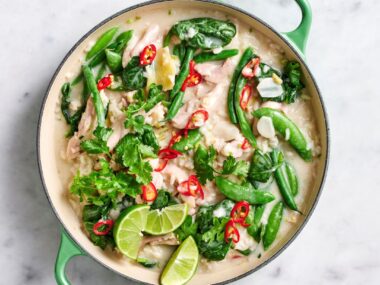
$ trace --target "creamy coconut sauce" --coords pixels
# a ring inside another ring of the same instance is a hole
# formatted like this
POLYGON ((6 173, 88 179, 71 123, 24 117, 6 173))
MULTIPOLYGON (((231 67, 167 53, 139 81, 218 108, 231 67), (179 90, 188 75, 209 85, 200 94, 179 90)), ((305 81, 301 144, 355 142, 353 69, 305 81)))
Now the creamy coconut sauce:
MULTIPOLYGON (((207 146, 213 146, 218 152, 217 166, 221 166, 226 156, 231 155, 239 159, 250 160, 253 151, 240 149, 244 139, 239 129, 229 121, 227 110, 227 92, 232 74, 241 54, 221 62, 214 62, 198 64, 195 69, 203 75, 204 81, 200 85, 186 90, 183 106, 171 124, 162 123, 168 109, 160 103, 147 113, 141 112, 146 122, 153 126, 162 149, 167 145, 175 128, 183 128, 193 112, 200 108, 208 110, 209 120, 199 129, 203 136, 202 143, 207 146)), ((284 151, 287 161, 295 168, 299 181, 299 193, 295 199, 300 211, 304 211, 305 200, 314 183, 320 150, 318 135, 313 110, 305 90, 303 96, 292 104, 269 102, 261 103, 257 97, 250 101, 247 115, 251 119, 250 112, 264 106, 280 109, 292 120, 296 123, 306 137, 315 156, 312 162, 304 162, 284 139, 274 136, 269 138, 260 135, 255 128, 259 148, 266 153, 277 146, 284 151)), ((138 15, 138 19, 124 19, 120 24, 120 31, 134 29, 134 36, 127 48, 129 52, 134 45, 133 55, 138 54, 144 46, 144 37, 149 39, 146 44, 154 42, 158 49, 162 47, 162 38, 175 23, 180 20, 203 16, 221 19, 226 19, 225 15, 218 13, 201 10, 175 10, 155 10, 148 14, 138 15), (151 37, 144 34, 155 25, 156 27, 151 37)), ((237 34, 224 49, 237 48, 242 52, 247 46, 252 46, 263 62, 281 71, 286 57, 281 49, 262 34, 235 19, 229 19, 237 26, 237 34)), ((177 185, 194 173, 192 156, 193 150, 186 154, 170 161, 163 172, 153 172, 153 182, 157 188, 164 188, 175 194, 177 185)), ((105 102, 109 102, 109 115, 107 123, 114 131, 108 142, 108 147, 113 148, 122 137, 128 132, 124 127, 125 116, 122 110, 132 101, 131 92, 114 92, 106 90, 101 92, 105 102)), ((74 175, 79 171, 83 176, 100 167, 92 156, 75 150, 78 146, 77 138, 65 139, 60 158, 70 167, 70 172, 62 172, 68 188, 74 175), (73 144, 72 148, 67 146, 73 144)), ((241 237, 235 248, 243 250, 248 248, 254 251, 249 257, 243 257, 234 250, 230 250, 226 259, 219 262, 209 262, 202 258, 200 271, 214 270, 230 262, 239 263, 256 260, 260 254, 265 255, 263 249, 243 228, 239 228, 241 237)), ((195 213, 198 206, 214 204, 225 199, 213 182, 208 182, 203 187, 205 196, 204 200, 193 197, 178 196, 181 201, 189 205, 191 214, 195 213)), ((146 245, 139 255, 159 261, 160 265, 157 270, 161 270, 175 247, 167 245, 146 245)), ((300 216, 297 212, 285 210, 284 217, 276 243, 280 242, 287 232, 299 222, 300 216)), ((89 137, 96 126, 96 116, 91 106, 87 106, 87 121, 82 118, 83 132, 80 136, 89 137)), ((263 217, 263 221, 267 220, 272 207, 281 197, 276 183, 272 183, 269 190, 276 196, 276 200, 268 204, 263 217)), ((67 75, 67 80, 71 80, 77 75, 86 53, 94 42, 93 40, 78 59, 78 67, 67 75)), ((82 203, 68 192, 73 209, 78 213, 78 219, 81 219, 82 203)), ((72 97, 71 108, 76 109, 79 105, 81 89, 79 88, 72 97)), ((154 81, 154 68, 147 71, 148 81, 154 81)), ((151 159, 150 163, 155 169, 159 159, 151 159)), ((127 55, 123 57, 124 66, 128 59, 127 55)), ((115 258, 123 258, 115 251, 115 258)), ((115 212, 112 217, 117 217, 119 213, 115 212)), ((218 211, 214 215, 224 215, 218 211)), ((253 124, 257 124, 256 118, 253 124)))

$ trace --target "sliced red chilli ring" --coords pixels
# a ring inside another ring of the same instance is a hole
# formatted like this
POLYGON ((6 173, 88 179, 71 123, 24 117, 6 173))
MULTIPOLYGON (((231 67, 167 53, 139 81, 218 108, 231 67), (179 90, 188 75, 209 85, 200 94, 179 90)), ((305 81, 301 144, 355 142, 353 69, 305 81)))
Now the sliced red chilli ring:
POLYGON ((157 168, 154 169, 155 172, 160 172, 164 170, 168 163, 168 159, 159 159, 159 166, 158 164, 157 168))
POLYGON ((193 87, 201 83, 202 82, 202 78, 201 74, 200 74, 194 70, 194 72, 189 74, 185 80, 181 88, 181 91, 185 91, 187 87, 193 87))
POLYGON ((108 74, 108 75, 99 80, 97 84, 97 89, 100 91, 105 89, 111 85, 113 81, 113 76, 112 74, 108 74))
POLYGON ((246 78, 252 78, 255 76, 260 63, 260 58, 256 57, 258 58, 254 58, 249 62, 246 65, 243 69, 242 71, 242 75, 246 78))
POLYGON ((185 125, 185 130, 195 129, 200 127, 204 125, 207 120, 208 120, 209 116, 208 112, 205 110, 196 110, 191 116, 186 126, 185 125))
POLYGON ((232 210, 231 211, 230 215, 232 220, 236 223, 238 223, 244 227, 248 227, 250 225, 245 222, 250 210, 250 205, 248 202, 244 201, 239 201, 241 202, 236 203, 232 210))
POLYGON ((144 65, 150 65, 153 61, 155 59, 157 51, 156 48, 157 47, 153 44, 149 44, 151 45, 147 45, 140 54, 140 65, 146 66, 144 65))
POLYGON ((182 155, 182 153, 176 150, 168 148, 167 148, 160 150, 158 153, 158 157, 161 159, 168 160, 177 158, 180 155, 182 155))
POLYGON ((243 143, 241 147, 243 150, 246 150, 250 148, 251 146, 248 141, 247 139, 244 139, 243 143))
POLYGON ((114 223, 113 220, 109 219, 110 220, 104 220, 98 221, 95 225, 94 223, 93 230, 94 234, 100 236, 107 235, 110 231, 112 228, 114 223))
POLYGON ((251 98, 253 89, 251 85, 247 84, 248 85, 245 85, 242 91, 240 98, 240 105, 243 110, 246 110, 250 99, 251 98))
POLYGON ((142 198, 147 202, 153 202, 157 197, 157 190, 155 186, 155 185, 151 182, 147 185, 142 186, 142 198))
POLYGON ((234 243, 238 243, 240 239, 240 234, 238 230, 235 225, 234 221, 233 220, 229 220, 226 225, 225 229, 225 233, 224 238, 226 243, 228 243, 232 240, 234 243))

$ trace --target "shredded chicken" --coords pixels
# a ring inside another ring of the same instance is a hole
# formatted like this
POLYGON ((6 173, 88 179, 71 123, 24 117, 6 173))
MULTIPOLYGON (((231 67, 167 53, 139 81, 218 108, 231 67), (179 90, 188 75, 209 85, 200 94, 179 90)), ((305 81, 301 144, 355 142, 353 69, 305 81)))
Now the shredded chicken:
POLYGON ((146 244, 157 245, 177 245, 179 244, 179 240, 177 238, 174 233, 169 233, 169 234, 157 236, 153 236, 145 237, 144 238, 140 247, 140 251, 146 244))

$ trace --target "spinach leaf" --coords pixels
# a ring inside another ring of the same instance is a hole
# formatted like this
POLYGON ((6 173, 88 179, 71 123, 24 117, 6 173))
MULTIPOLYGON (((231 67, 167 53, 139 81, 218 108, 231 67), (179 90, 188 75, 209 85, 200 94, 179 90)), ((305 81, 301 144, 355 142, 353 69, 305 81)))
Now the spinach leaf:
POLYGON ((206 232, 202 234, 196 234, 196 240, 199 251, 201 255, 210 260, 214 260, 216 261, 223 260, 227 254, 230 248, 231 243, 226 243, 224 239, 224 235, 225 227, 230 218, 224 217, 226 218, 213 218, 212 227, 206 232))
MULTIPOLYGON (((256 149, 252 158, 251 164, 248 175, 248 179, 251 183, 260 182, 264 183, 267 182, 279 165, 274 165, 271 158, 269 153, 264 154, 263 152, 258 149, 257 150, 256 149)), ((280 165, 282 162, 281 160, 280 165)))
POLYGON ((155 267, 158 263, 159 262, 151 260, 144 258, 137 258, 137 260, 136 261, 143 266, 147 268, 151 268, 155 267))
POLYGON ((197 148, 197 149, 194 155, 194 167, 198 178, 200 182, 200 183, 204 185, 207 181, 207 180, 211 180, 210 181, 214 179, 214 174, 213 163, 215 159, 216 155, 216 151, 212 146, 208 149, 201 145, 197 148))
POLYGON ((156 153, 159 151, 160 147, 156 136, 151 126, 147 124, 145 124, 143 130, 144 128, 144 130, 141 137, 143 144, 147 145, 153 148, 154 152, 156 153))
POLYGON ((237 250, 238 252, 245 256, 249 256, 253 251, 250 249, 246 249, 244 250, 237 250))
POLYGON ((236 28, 234 24, 230 22, 220 20, 211 18, 195 18, 192 19, 180 21, 172 27, 167 36, 165 37, 164 44, 166 46, 168 45, 172 36, 174 35, 176 36, 187 45, 194 48, 211 49, 222 47, 230 43, 232 39, 236 34, 236 28))
POLYGON ((112 248, 114 248, 116 244, 115 243, 112 233, 112 231, 106 235, 101 236, 97 235, 93 232, 93 228, 96 222, 84 222, 85 229, 86 229, 89 234, 90 238, 91 241, 97 246, 98 246, 104 250, 107 246, 108 245, 112 248))
POLYGON ((284 92, 283 97, 283 101, 284 101, 289 104, 294 103, 296 99, 299 95, 299 91, 303 89, 304 85, 301 81, 301 75, 302 75, 300 62, 299 63, 295 61, 289 61, 286 65, 284 69, 283 78, 282 76, 284 92))
POLYGON ((172 205, 177 204, 177 203, 171 195, 170 193, 162 189, 160 189, 159 191, 158 189, 158 194, 156 199, 151 205, 150 209, 153 210, 157 209, 161 209, 168 206, 172 205))
POLYGON ((71 84, 69 83, 65 83, 61 88, 61 92, 62 96, 61 101, 61 111, 66 121, 70 126, 70 129, 66 136, 72 136, 78 129, 78 125, 81 118, 82 114, 85 110, 85 103, 87 100, 83 101, 83 102, 82 106, 78 108, 79 109, 72 114, 71 115, 70 108, 70 101, 72 90, 71 84))
POLYGON ((177 237, 181 242, 185 240, 187 237, 191 235, 191 236, 195 237, 198 228, 198 224, 194 221, 193 220, 192 216, 188 215, 185 219, 182 225, 176 230, 175 231, 175 235, 176 233, 177 237))
POLYGON ((145 68, 144 67, 140 65, 140 61, 138 56, 134 56, 127 65, 122 72, 122 79, 125 87, 127 91, 131 91, 146 87, 147 82, 147 78, 144 77, 144 72, 145 68))

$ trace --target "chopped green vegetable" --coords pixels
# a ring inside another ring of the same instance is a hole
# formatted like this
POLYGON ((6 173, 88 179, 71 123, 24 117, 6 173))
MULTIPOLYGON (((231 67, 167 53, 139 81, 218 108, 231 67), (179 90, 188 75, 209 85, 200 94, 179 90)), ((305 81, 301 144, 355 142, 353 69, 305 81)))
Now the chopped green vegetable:
POLYGON ((199 145, 194 155, 194 168, 195 170, 200 183, 204 185, 207 181, 207 180, 211 180, 210 181, 214 179, 214 174, 213 163, 215 159, 216 155, 216 151, 212 146, 208 149, 206 149, 203 145, 199 145))
POLYGON ((151 260, 144 258, 137 258, 137 260, 136 261, 143 266, 147 268, 151 268, 155 267, 158 263, 159 262, 151 260))
POLYGON ((175 234, 176 234, 178 239, 182 242, 183 241, 189 236, 191 235, 191 236, 195 237, 196 234, 198 229, 198 224, 194 221, 193 220, 192 216, 188 215, 182 225, 176 230, 175 229, 175 234))
POLYGON ((264 183, 268 181, 274 172, 278 167, 278 166, 282 164, 282 160, 277 163, 279 164, 274 164, 271 158, 269 153, 264 154, 261 150, 257 149, 254 153, 251 161, 251 165, 249 169, 248 178, 249 181, 254 184, 255 182, 259 182, 264 183))
POLYGON ((145 67, 141 66, 140 63, 139 56, 133 56, 130 61, 122 72, 122 79, 125 87, 127 91, 131 91, 146 87, 147 82, 147 78, 145 76, 144 78, 144 73, 145 67))
POLYGON ((118 27, 113 27, 101 35, 94 45, 87 54, 86 56, 86 60, 88 60, 100 52, 103 51, 112 40, 114 36, 117 32, 118 31, 118 27))
POLYGON ((177 203, 171 195, 170 193, 162 189, 161 189, 157 191, 159 192, 158 193, 157 197, 151 205, 150 210, 161 209, 168 206, 172 205, 177 204, 177 203))
POLYGON ((222 47, 230 43, 232 39, 236 33, 236 28, 234 24, 230 22, 220 20, 211 18, 195 18, 193 19, 179 21, 176 25, 174 25, 171 29, 167 35, 164 40, 164 46, 166 46, 170 43, 171 37, 175 35, 181 39, 185 44, 194 48, 211 49, 222 47))
POLYGON ((241 177, 246 177, 248 173, 249 168, 249 164, 248 162, 243 160, 237 161, 234 157, 230 156, 228 156, 226 160, 223 163, 223 165, 222 174, 227 175, 232 174, 241 177))

